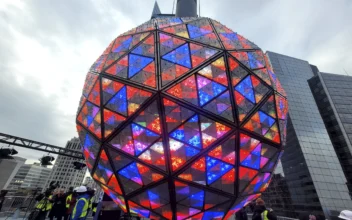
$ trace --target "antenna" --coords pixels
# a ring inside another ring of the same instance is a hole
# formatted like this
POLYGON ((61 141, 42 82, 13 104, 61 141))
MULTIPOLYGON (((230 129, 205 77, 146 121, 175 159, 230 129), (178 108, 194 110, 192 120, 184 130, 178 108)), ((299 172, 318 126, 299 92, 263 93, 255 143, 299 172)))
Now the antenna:
POLYGON ((342 69, 345 71, 346 75, 350 76, 349 75, 348 73, 345 69, 345 68, 342 69))

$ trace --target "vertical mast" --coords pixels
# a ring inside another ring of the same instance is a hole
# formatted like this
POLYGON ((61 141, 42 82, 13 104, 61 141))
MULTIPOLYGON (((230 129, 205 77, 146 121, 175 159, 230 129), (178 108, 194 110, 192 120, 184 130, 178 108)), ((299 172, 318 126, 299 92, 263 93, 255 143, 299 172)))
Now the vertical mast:
POLYGON ((177 0, 176 15, 176 17, 197 17, 197 0, 177 0))

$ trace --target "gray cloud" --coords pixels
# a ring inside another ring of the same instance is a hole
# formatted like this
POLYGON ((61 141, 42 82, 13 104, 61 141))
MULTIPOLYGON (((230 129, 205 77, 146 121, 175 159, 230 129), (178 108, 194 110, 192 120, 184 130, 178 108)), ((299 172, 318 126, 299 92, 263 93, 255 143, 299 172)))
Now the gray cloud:
MULTIPOLYGON (((0 114, 0 132, 7 133, 60 146, 64 146, 67 140, 76 135, 74 118, 85 74, 90 65, 100 54, 113 38, 150 18, 154 0, 122 0, 118 1, 106 0, 93 1, 77 0, 73 1, 67 0, 56 1, 36 0, 29 0, 17 5, 4 6, 0 4, 0 68, 1 72, 0 85, 0 101, 2 110, 0 114), (20 53, 29 51, 25 48, 21 50, 15 49, 20 40, 19 36, 25 37, 36 43, 49 52, 42 55, 36 54, 39 61, 49 56, 55 61, 51 69, 47 71, 48 76, 57 77, 56 69, 66 73, 62 83, 53 93, 48 95, 41 89, 45 83, 41 82, 35 76, 35 69, 17 68, 18 63, 26 59, 20 53), (67 105, 67 111, 63 112, 62 108, 63 102, 67 105), (65 99, 73 100, 73 104, 66 104, 65 99), (74 58, 70 60, 64 59, 66 55, 74 58), (22 79, 20 83, 18 77, 22 79)), ((257 44, 264 49, 307 60, 319 67, 321 71, 343 73, 343 67, 352 75, 352 57, 348 51, 352 51, 352 27, 349 23, 352 19, 352 2, 347 0, 326 1, 316 0, 307 1, 301 0, 290 1, 272 0, 267 1, 261 0, 242 1, 226 0, 201 0, 201 15, 214 18, 257 44)), ((171 13, 173 0, 158 0, 162 12, 171 13)), ((21 155, 34 159, 38 157, 37 153, 22 151, 21 155)))

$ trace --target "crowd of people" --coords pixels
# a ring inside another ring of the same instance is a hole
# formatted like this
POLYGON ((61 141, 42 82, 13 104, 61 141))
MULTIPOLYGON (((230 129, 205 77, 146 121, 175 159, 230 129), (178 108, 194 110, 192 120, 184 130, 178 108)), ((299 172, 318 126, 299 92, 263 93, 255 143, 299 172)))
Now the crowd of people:
POLYGON ((54 218, 57 220, 85 220, 90 212, 94 216, 96 209, 96 205, 93 200, 94 198, 95 190, 88 188, 85 186, 81 186, 76 188, 70 187, 67 193, 62 189, 58 189, 54 190, 52 194, 47 196, 42 196, 37 198, 38 202, 36 205, 36 213, 33 219, 38 220, 45 220, 48 215, 50 220, 54 220, 54 218))

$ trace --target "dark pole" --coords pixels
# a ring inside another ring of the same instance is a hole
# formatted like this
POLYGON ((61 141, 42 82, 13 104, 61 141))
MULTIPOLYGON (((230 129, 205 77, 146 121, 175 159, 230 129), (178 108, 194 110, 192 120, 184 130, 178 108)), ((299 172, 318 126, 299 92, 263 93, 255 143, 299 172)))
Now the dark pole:
POLYGON ((197 17, 197 0, 177 0, 176 15, 176 17, 197 17))

